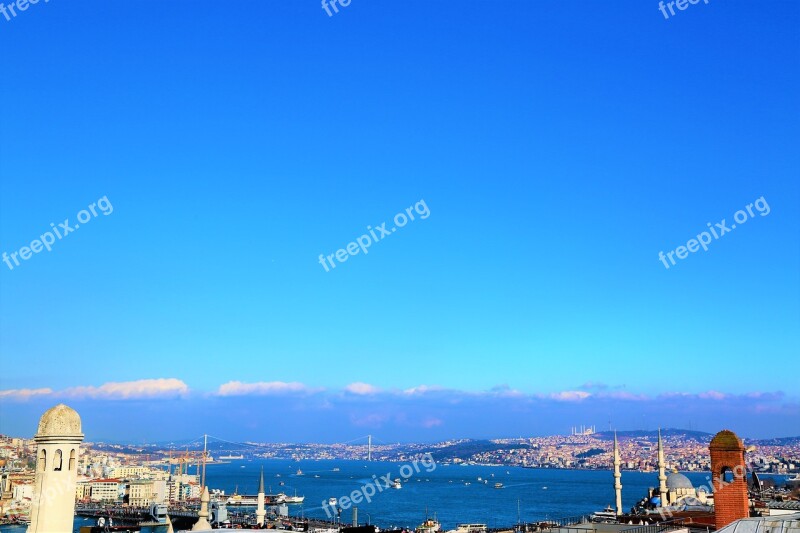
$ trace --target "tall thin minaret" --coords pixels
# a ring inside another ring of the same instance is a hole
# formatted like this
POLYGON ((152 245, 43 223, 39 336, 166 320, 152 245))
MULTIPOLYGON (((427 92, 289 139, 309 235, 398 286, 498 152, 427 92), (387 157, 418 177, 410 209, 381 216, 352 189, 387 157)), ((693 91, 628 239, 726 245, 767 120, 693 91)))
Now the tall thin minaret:
POLYGON ((256 521, 258 526, 262 527, 264 524, 266 512, 264 507, 265 501, 264 480, 263 465, 261 469, 261 474, 257 499, 256 521))
POLYGON ((45 412, 40 420, 37 433, 34 439, 37 445, 37 462, 34 489, 30 514, 31 522, 27 533, 70 533, 73 529, 75 502, 75 489, 77 481, 77 462, 83 436, 80 415, 62 403, 45 412))
POLYGON ((211 526, 208 521, 209 514, 208 505, 210 499, 209 492, 207 487, 203 487, 201 495, 201 505, 198 514, 198 520, 192 528, 192 531, 202 531, 211 530, 211 526))
POLYGON ((666 506, 668 503, 666 500, 668 491, 666 485, 665 462, 664 449, 660 429, 659 427, 658 434, 658 472, 659 488, 662 506, 666 506))
POLYGON ((614 437, 613 462, 614 462, 614 475, 615 481, 614 485, 616 500, 616 513, 618 517, 623 514, 622 505, 622 492, 620 464, 621 464, 617 436, 615 430, 614 437))

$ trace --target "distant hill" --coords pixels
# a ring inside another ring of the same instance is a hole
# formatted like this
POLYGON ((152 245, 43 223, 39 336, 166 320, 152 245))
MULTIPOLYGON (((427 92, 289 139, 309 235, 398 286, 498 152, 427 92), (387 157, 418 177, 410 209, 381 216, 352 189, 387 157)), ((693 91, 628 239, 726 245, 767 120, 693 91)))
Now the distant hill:
MULTIPOLYGON (((705 442, 710 441, 714 434, 700 431, 671 428, 666 428, 661 430, 662 437, 681 437, 689 439, 693 439, 699 442, 705 442)), ((658 435, 658 430, 634 430, 632 431, 616 431, 618 438, 643 438, 656 439, 658 435)), ((613 431, 596 432, 595 436, 603 440, 609 440, 613 439, 614 433, 613 431)))
POLYGON ((475 454, 494 451, 502 449, 504 450, 526 448, 530 447, 526 444, 502 444, 494 443, 488 440, 471 440, 436 449, 430 452, 435 461, 436 460, 459 458, 460 459, 468 459, 475 454))
POLYGON ((747 444, 754 444, 764 446, 795 446, 800 445, 800 436, 793 437, 786 437, 769 439, 747 440, 747 444))
MULTIPOLYGON (((699 431, 670 428, 660 430, 663 437, 683 437, 689 439, 693 439, 699 442, 709 442, 715 434, 699 431)), ((779 446, 785 446, 800 445, 800 436, 787 437, 768 439, 750 439, 744 437, 747 444, 779 446)), ((617 431, 618 438, 645 438, 656 439, 658 434, 657 430, 650 431, 640 430, 632 431, 617 431)), ((595 436, 603 440, 613 440, 614 432, 606 431, 596 433, 595 436)))

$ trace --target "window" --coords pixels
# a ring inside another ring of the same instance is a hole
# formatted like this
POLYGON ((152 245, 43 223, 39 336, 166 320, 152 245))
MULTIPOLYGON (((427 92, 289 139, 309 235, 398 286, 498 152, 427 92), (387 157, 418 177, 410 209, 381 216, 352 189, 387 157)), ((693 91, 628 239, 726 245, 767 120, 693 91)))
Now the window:
POLYGON ((53 466, 54 466, 53 470, 56 471, 61 471, 62 469, 62 453, 60 449, 56 450, 56 451, 54 455, 53 466))
POLYGON ((720 477, 722 483, 727 484, 734 482, 734 472, 730 468, 726 466, 727 467, 723 467, 721 472, 720 477))
POLYGON ((38 464, 37 468, 39 472, 44 472, 46 468, 46 450, 43 449, 39 451, 38 464))
POLYGON ((69 466, 69 471, 74 471, 75 469, 76 453, 76 449, 72 449, 70 453, 69 466))

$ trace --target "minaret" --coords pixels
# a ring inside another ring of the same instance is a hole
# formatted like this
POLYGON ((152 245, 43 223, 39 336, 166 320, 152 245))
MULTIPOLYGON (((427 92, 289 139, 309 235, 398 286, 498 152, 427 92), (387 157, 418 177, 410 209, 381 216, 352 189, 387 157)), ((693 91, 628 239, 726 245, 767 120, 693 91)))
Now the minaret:
POLYGON ((266 512, 264 507, 265 501, 264 480, 263 465, 261 469, 261 474, 260 481, 257 498, 256 522, 259 527, 262 527, 264 524, 266 512))
POLYGON ((614 475, 615 481, 614 485, 616 500, 616 513, 618 517, 623 514, 622 505, 622 495, 621 491, 622 487, 621 483, 620 460, 620 456, 616 432, 615 430, 614 437, 613 462, 614 462, 614 475))
POLYGON ((715 523, 716 529, 720 530, 732 522, 749 516, 748 487, 747 489, 745 447, 737 435, 728 430, 722 430, 712 440, 709 447, 710 452, 712 480, 714 492, 714 501, 715 523))
POLYGON ((664 451, 661 434, 659 427, 658 434, 658 472, 659 488, 661 500, 661 506, 666 507, 669 502, 667 501, 668 493, 667 484, 666 486, 665 461, 664 451))
POLYGON ((207 487, 204 487, 201 495, 201 506, 198 514, 199 518, 192 528, 192 531, 204 531, 211 530, 211 526, 207 520, 209 515, 208 507, 209 499, 210 499, 207 487))
POLYGON ((34 439, 37 444, 37 466, 35 476, 35 485, 31 511, 31 522, 27 533, 71 533, 73 528, 79 447, 84 437, 81 431, 81 420, 77 412, 62 403, 46 411, 40 420, 37 433, 34 439))

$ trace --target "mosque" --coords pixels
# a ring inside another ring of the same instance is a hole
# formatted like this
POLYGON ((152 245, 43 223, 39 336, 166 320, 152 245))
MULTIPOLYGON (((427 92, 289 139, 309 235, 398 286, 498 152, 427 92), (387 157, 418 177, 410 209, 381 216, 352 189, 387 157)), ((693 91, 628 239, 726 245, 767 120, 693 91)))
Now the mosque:
MULTIPOLYGON (((711 464, 710 487, 695 487, 686 476, 676 471, 667 475, 662 437, 659 429, 658 436, 658 488, 650 488, 647 495, 632 510, 631 516, 658 515, 663 519, 679 519, 687 523, 712 525, 720 530, 751 515, 744 444, 736 434, 728 430, 721 431, 714 436, 709 445, 711 464)), ((613 447, 614 485, 616 504, 616 515, 619 521, 625 520, 622 508, 620 460, 619 447, 615 434, 613 447)), ((794 514, 795 526, 800 517, 794 514)), ((758 527, 751 523, 747 527, 758 527)))
MULTIPOLYGON (((671 512, 680 511, 695 511, 713 513, 713 493, 709 492, 709 488, 703 487, 695 488, 689 478, 676 471, 666 475, 666 464, 662 437, 659 429, 658 436, 658 450, 657 454, 658 468, 658 478, 659 486, 649 490, 647 497, 637 504, 637 509, 662 514, 667 510, 671 512)), ((615 455, 615 473, 618 468, 615 455)), ((615 450, 617 450, 617 444, 615 438, 615 450)))

